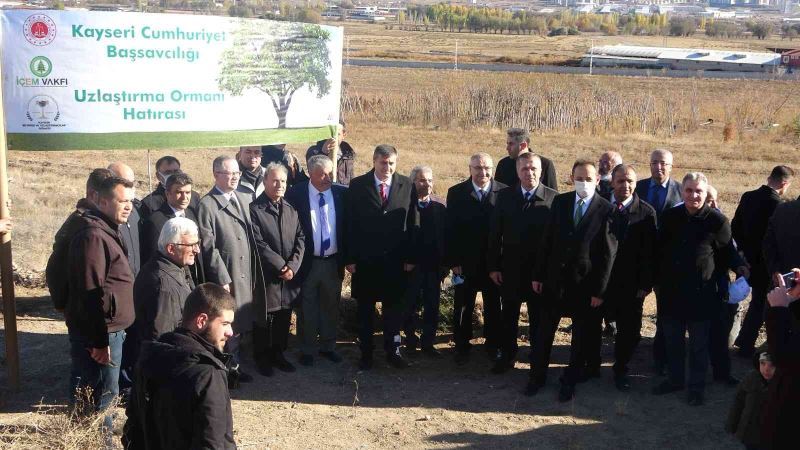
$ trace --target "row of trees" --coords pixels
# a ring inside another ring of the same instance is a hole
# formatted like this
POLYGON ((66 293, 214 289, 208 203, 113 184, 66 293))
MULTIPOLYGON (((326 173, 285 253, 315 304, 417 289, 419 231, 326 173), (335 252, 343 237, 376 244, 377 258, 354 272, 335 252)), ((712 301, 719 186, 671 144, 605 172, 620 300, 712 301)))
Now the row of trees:
MULTIPOLYGON (((555 15, 535 15, 525 11, 510 11, 498 8, 477 7, 443 4, 431 5, 411 5, 397 15, 397 23, 401 29, 430 31, 435 30, 455 32, 492 33, 555 35, 562 34, 574 34, 578 32, 601 32, 605 34, 690 36, 701 31, 709 36, 725 38, 742 36, 747 32, 760 39, 764 39, 771 35, 773 28, 770 22, 749 21, 742 25, 732 21, 721 21, 703 18, 697 19, 689 17, 669 17, 665 14, 644 15, 640 14, 577 14, 568 10, 555 15)), ((796 28, 784 27, 783 36, 791 39, 800 35, 800 25, 796 28)))

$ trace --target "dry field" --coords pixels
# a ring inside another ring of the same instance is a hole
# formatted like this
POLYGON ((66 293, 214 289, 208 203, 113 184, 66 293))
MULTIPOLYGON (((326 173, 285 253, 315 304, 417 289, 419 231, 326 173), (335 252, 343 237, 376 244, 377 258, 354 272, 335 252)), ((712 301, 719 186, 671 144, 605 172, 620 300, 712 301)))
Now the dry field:
MULTIPOLYGON (((501 377, 489 374, 489 364, 478 350, 470 365, 460 370, 451 361, 450 335, 441 335, 438 344, 448 357, 438 362, 419 357, 411 369, 399 372, 380 366, 368 374, 355 371, 358 354, 351 331, 342 331, 341 347, 347 360, 337 367, 324 362, 290 375, 280 374, 271 379, 256 377, 256 382, 233 393, 234 419, 237 441, 242 448, 568 448, 730 448, 737 445, 721 427, 734 391, 718 385, 709 387, 706 406, 690 409, 681 395, 653 398, 648 389, 658 381, 649 370, 650 337, 644 339, 634 362, 635 389, 622 395, 612 387, 610 369, 604 370, 603 379, 579 386, 575 402, 556 404, 556 369, 552 369, 550 385, 534 399, 519 395, 526 379, 528 363, 518 362, 516 369, 501 377)), ((368 169, 370 149, 380 143, 393 143, 400 150, 399 170, 405 174, 417 163, 433 166, 438 194, 465 177, 469 154, 485 150, 499 159, 504 153, 504 127, 517 124, 470 120, 469 111, 438 109, 437 118, 422 116, 419 102, 459 102, 470 96, 471 85, 502 93, 523 87, 525 93, 595 92, 590 101, 566 96, 565 109, 580 117, 588 109, 652 98, 652 110, 638 119, 661 120, 662 127, 641 126, 640 122, 583 120, 575 126, 534 131, 534 148, 555 161, 562 190, 568 190, 568 169, 577 157, 595 158, 604 149, 616 149, 645 172, 650 149, 666 146, 674 151, 676 177, 690 170, 703 170, 720 191, 723 211, 731 216, 742 192, 759 186, 772 166, 781 162, 800 168, 796 139, 784 127, 800 112, 796 84, 771 82, 652 79, 493 74, 347 68, 345 73, 351 105, 362 101, 371 107, 347 112, 349 140, 358 152, 357 173, 368 169), (723 143, 723 123, 736 123, 734 140, 723 143), (667 117, 674 117, 676 127, 663 126, 667 117), (428 97, 412 95, 431 91, 428 97), (782 126, 765 128, 767 122, 782 126)), ((43 269, 54 232, 82 194, 87 171, 117 159, 129 163, 139 176, 138 196, 148 191, 146 151, 52 153, 10 152, 11 192, 15 222, 14 247, 15 264, 22 270, 43 269)), ((0 375, 0 442, 9 425, 32 424, 36 403, 64 404, 69 367, 64 323, 51 307, 45 289, 19 287, 17 295, 24 388, 14 395, 6 390, 5 371, 0 375)), ((211 183, 210 160, 232 148, 173 151, 196 181, 196 191, 206 192, 211 183)), ((568 334, 558 333, 553 364, 562 366, 568 358, 568 334)), ((653 304, 649 298, 644 334, 652 337, 653 304)), ((735 375, 742 376, 748 369, 747 362, 735 360, 735 375)), ((532 119, 539 113, 520 116, 506 115, 498 108, 498 117, 532 119)), ((606 343, 603 357, 610 362, 612 348, 606 343)), ((304 152, 307 145, 291 144, 292 151, 304 152)), ((152 152, 153 161, 167 152, 152 152)))
POLYGON ((777 35, 765 40, 740 38, 728 39, 711 38, 699 33, 692 37, 636 36, 625 35, 607 36, 597 33, 586 33, 575 36, 563 36, 549 37, 534 35, 467 33, 433 31, 435 27, 431 26, 429 31, 405 31, 397 28, 387 30, 387 25, 350 22, 327 22, 331 25, 343 26, 345 31, 345 48, 349 50, 349 56, 355 58, 379 58, 442 61, 453 61, 457 42, 459 62, 507 62, 529 64, 563 64, 577 59, 593 45, 628 44, 632 45, 745 50, 752 51, 764 51, 769 47, 798 47, 797 42, 781 40, 777 35))

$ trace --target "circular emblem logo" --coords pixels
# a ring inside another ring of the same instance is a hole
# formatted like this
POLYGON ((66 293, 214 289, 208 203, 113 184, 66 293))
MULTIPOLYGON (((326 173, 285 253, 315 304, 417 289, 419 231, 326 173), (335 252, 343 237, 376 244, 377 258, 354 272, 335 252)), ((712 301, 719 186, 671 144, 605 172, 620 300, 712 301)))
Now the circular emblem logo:
POLYGON ((47 95, 38 95, 33 97, 29 100, 26 117, 31 121, 58 121, 60 114, 58 105, 52 97, 47 95))
POLYGON ((46 57, 42 56, 35 56, 31 61, 29 66, 32 74, 38 77, 45 77, 51 73, 52 69, 52 64, 50 60, 46 57))
POLYGON ((46 15, 39 14, 28 17, 23 26, 23 32, 25 37, 28 42, 36 46, 44 46, 49 44, 55 39, 56 33, 56 26, 54 21, 46 15))

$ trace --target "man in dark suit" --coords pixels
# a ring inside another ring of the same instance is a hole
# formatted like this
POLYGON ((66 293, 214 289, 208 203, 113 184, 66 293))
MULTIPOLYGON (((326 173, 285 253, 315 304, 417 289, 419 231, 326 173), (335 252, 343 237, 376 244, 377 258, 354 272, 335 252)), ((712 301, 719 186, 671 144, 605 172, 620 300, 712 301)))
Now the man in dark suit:
MULTIPOLYGON (((169 219, 177 217, 185 217, 197 223, 197 218, 194 212, 188 208, 191 202, 193 181, 187 174, 180 172, 169 177, 166 182, 165 201, 158 210, 152 212, 142 223, 141 237, 142 259, 146 262, 157 253, 159 236, 164 225, 169 219)), ((195 279, 196 283, 200 280, 195 279)))
POLYGON ((469 158, 470 178, 450 188, 447 194, 447 257, 454 276, 454 309, 453 330, 456 349, 456 363, 462 365, 468 362, 472 336, 472 318, 477 292, 482 294, 484 318, 484 333, 486 349, 492 359, 497 360, 500 343, 501 309, 499 289, 489 278, 486 259, 488 246, 489 225, 499 192, 508 186, 492 179, 493 161, 487 153, 478 153, 469 158))
POLYGON ((539 254, 541 239, 550 214, 550 206, 557 192, 541 184, 539 180, 541 173, 541 161, 538 155, 528 152, 520 155, 516 160, 519 181, 514 186, 499 192, 496 206, 493 212, 489 236, 488 257, 489 276, 502 292, 502 337, 500 342, 501 356, 492 369, 493 373, 504 373, 513 367, 518 347, 517 341, 519 316, 522 302, 527 302, 531 334, 536 330, 539 316, 534 307, 539 302, 534 300, 534 294, 531 288, 532 271, 539 254))
POLYGON ((439 320, 439 309, 442 279, 449 273, 449 268, 445 267, 446 209, 440 198, 433 195, 434 182, 432 169, 427 166, 415 166, 409 178, 414 182, 418 198, 414 205, 420 220, 412 229, 411 251, 416 264, 413 270, 408 274, 403 331, 405 335, 405 347, 407 351, 414 351, 419 347, 426 356, 441 357, 440 353, 434 348, 434 341, 439 320), (421 340, 416 334, 420 305, 423 309, 422 331, 421 340))
MULTIPOLYGON (((160 158, 155 162, 156 176, 159 184, 153 191, 142 199, 140 210, 141 217, 145 219, 153 212, 157 210, 166 202, 165 193, 165 185, 168 178, 172 175, 181 172, 181 166, 180 162, 177 158, 168 155, 160 158)), ((201 196, 199 193, 193 191, 189 207, 195 215, 197 213, 201 196)))
POLYGON ((341 362, 341 357, 335 350, 341 292, 344 271, 346 239, 346 218, 345 199, 347 188, 332 183, 333 163, 326 155, 316 155, 308 160, 309 181, 300 182, 289 189, 286 198, 296 209, 306 239, 304 259, 297 275, 301 281, 301 303, 298 309, 298 335, 301 341, 301 364, 308 366, 313 365, 313 354, 318 351, 321 356, 334 362, 341 362))
MULTIPOLYGON (((656 238, 656 215, 654 209, 635 194, 637 176, 633 166, 620 164, 611 171, 613 191, 606 197, 614 207, 610 231, 616 236, 618 247, 605 298, 606 319, 616 322, 614 380, 617 389, 624 392, 630 390, 630 380, 627 375, 629 363, 641 338, 642 317, 644 297, 651 291, 653 284, 654 247, 656 238)), ((601 340, 597 339, 594 344, 596 349, 595 360, 599 361, 601 340)))
POLYGON ((532 288, 541 298, 539 326, 534 342, 534 359, 526 394, 534 395, 545 383, 553 341, 561 316, 571 317, 573 323, 569 365, 562 376, 558 399, 563 403, 574 398, 576 383, 588 376, 599 376, 599 361, 593 360, 594 354, 592 340, 601 333, 601 310, 617 247, 616 239, 609 228, 613 209, 609 202, 596 194, 597 171, 593 162, 579 159, 573 165, 571 178, 575 186, 575 191, 559 195, 553 200, 550 217, 543 236, 540 257, 534 270, 532 288))
POLYGON ((731 236, 729 220, 705 203, 708 189, 708 180, 701 172, 689 172, 682 182, 684 204, 664 212, 660 223, 656 248, 659 262, 657 272, 661 308, 659 319, 662 323, 667 352, 668 378, 652 390, 654 394, 661 395, 681 390, 685 387, 686 350, 685 335, 689 333, 689 360, 688 401, 691 406, 703 405, 705 381, 708 366, 711 323, 714 316, 719 313, 720 300, 718 278, 719 263, 727 259, 731 236))
POLYGON ((408 366, 400 351, 401 338, 399 333, 402 319, 402 297, 405 290, 405 272, 413 269, 408 253, 409 227, 417 218, 412 205, 418 198, 412 181, 396 172, 397 150, 389 145, 378 145, 373 152, 373 170, 351 180, 348 192, 348 229, 347 270, 353 274, 352 287, 352 296, 357 299, 360 344, 362 353, 360 367, 365 371, 373 366, 373 321, 375 302, 382 301, 384 344, 388 363, 397 368, 403 368, 408 366))
MULTIPOLYGON (((508 186, 512 186, 518 182, 515 160, 520 154, 531 151, 530 144, 530 133, 526 130, 519 128, 511 128, 507 130, 507 151, 508 155, 500 160, 497 165, 495 173, 495 179, 500 182, 508 186)), ((540 183, 558 192, 558 183, 556 171, 553 162, 549 159, 539 155, 542 163, 542 173, 540 179, 540 183)))
MULTIPOLYGON (((673 154, 667 149, 655 149, 650 155, 650 165, 651 177, 637 181, 635 192, 640 199, 645 201, 655 209, 657 217, 657 226, 659 226, 661 214, 682 201, 680 183, 674 180, 670 176, 673 165, 673 154)), ((666 361, 666 351, 663 333, 657 319, 653 348, 654 367, 657 373, 664 374, 666 361)), ((657 317, 660 317, 661 304, 658 285, 655 287, 657 306, 657 317)))
POLYGON ((749 264, 751 276, 749 282, 753 289, 749 307, 735 343, 741 355, 751 357, 754 352, 754 345, 764 319, 764 310, 767 291, 771 286, 771 275, 768 270, 764 259, 763 244, 770 218, 788 190, 795 172, 787 166, 775 166, 765 184, 753 191, 745 192, 742 196, 731 223, 733 238, 749 264))
POLYGON ((598 186, 598 191, 604 198, 608 198, 613 190, 612 181, 612 170, 623 162, 622 156, 618 152, 609 150, 601 154, 598 163, 598 173, 599 177, 598 186))

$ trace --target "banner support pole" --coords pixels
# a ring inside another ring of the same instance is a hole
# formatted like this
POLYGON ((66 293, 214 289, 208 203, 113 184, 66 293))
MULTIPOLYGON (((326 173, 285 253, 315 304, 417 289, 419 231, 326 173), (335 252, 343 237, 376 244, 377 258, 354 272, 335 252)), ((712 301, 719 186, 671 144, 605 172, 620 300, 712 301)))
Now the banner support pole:
POLYGON ((148 194, 153 191, 152 186, 152 169, 150 149, 148 149, 147 152, 147 162, 148 184, 148 194))
MULTIPOLYGON (((13 264, 11 242, 11 231, 0 235, 0 284, 2 288, 4 328, 4 335, 6 354, 6 362, 8 377, 8 383, 12 390, 18 390, 20 386, 20 371, 15 296, 13 274, 13 264)), ((0 76, 0 219, 10 218, 9 205, 7 150, 5 119, 3 107, 2 82, 0 76)), ((0 74, 2 74, 2 67, 0 67, 0 74)))

